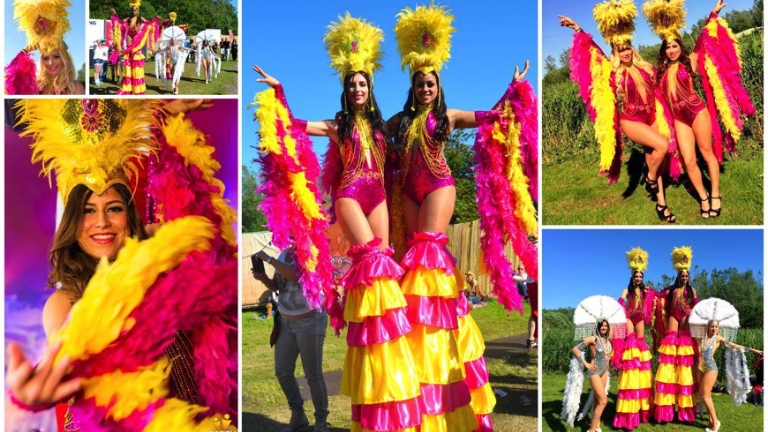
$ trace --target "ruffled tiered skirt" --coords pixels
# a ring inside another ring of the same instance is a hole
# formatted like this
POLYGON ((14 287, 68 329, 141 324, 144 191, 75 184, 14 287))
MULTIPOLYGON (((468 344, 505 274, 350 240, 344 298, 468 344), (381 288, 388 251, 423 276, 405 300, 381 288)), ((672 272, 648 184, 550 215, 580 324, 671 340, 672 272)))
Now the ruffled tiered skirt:
POLYGON ((642 338, 637 338, 634 334, 630 334, 624 339, 622 357, 619 366, 618 398, 613 425, 616 428, 631 430, 643 423, 647 423, 650 419, 650 411, 652 391, 651 354, 648 346, 642 338))
POLYGON ((657 422, 671 422, 674 418, 674 404, 678 405, 677 414, 678 421, 694 423, 696 413, 697 393, 698 389, 694 380, 692 368, 694 351, 693 342, 689 331, 672 332, 668 331, 662 341, 659 350, 659 364, 656 375, 656 387, 654 417, 657 422))

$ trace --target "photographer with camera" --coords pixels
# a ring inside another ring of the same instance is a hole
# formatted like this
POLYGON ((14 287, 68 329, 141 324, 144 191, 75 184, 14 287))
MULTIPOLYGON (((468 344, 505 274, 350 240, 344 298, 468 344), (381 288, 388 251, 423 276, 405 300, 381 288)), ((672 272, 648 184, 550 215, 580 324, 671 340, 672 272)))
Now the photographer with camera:
POLYGON ((300 354, 306 379, 309 385, 315 412, 315 423, 314 432, 327 432, 328 396, 322 369, 323 347, 328 321, 327 312, 314 310, 309 307, 299 282, 293 247, 288 247, 275 259, 262 250, 254 255, 253 277, 261 282, 271 291, 279 291, 278 312, 275 316, 275 326, 279 329, 275 344, 275 372, 281 388, 285 395, 292 413, 289 424, 279 432, 293 432, 309 425, 303 406, 303 402, 298 383, 294 374, 297 359, 300 354), (265 274, 264 261, 274 267, 276 274, 271 278, 265 274))

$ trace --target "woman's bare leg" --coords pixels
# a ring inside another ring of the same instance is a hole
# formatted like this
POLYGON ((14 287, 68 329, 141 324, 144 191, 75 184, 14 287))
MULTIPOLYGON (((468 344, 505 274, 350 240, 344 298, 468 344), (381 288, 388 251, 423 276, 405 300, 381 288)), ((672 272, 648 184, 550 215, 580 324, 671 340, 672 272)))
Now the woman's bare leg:
MULTIPOLYGON (((676 120, 675 123, 675 128, 678 146, 679 151, 682 157, 686 171, 691 182, 698 195, 699 199, 705 199, 708 195, 707 191, 703 184, 701 173, 696 162, 695 141, 695 137, 692 129, 684 123, 676 120)), ((709 201, 702 201, 700 207, 702 210, 708 212, 709 208, 709 201)))
POLYGON ((340 223, 343 231, 351 245, 364 244, 370 242, 374 237, 373 231, 358 202, 351 198, 338 198, 334 204, 336 216, 340 223))
POLYGON ((709 371, 704 373, 700 383, 700 397, 707 410, 709 421, 708 428, 713 429, 716 427, 718 421, 713 401, 711 396, 711 392, 716 381, 718 373, 717 371, 709 371))
MULTIPOLYGON (((692 129, 696 142, 703 157, 707 165, 707 168, 711 183, 711 197, 720 197, 719 178, 720 172, 720 165, 712 149, 712 129, 708 109, 705 108, 698 114, 694 120, 692 129)), ((718 199, 711 202, 711 207, 714 211, 721 207, 720 200, 718 199)))
POLYGON ((620 125, 621 129, 626 136, 633 141, 638 143, 651 150, 647 159, 648 167, 648 176, 652 181, 658 179, 658 170, 666 155, 668 147, 668 140, 652 127, 644 123, 627 120, 621 120, 620 125))
POLYGON ((417 231, 424 231, 445 233, 452 217, 455 204, 456 194, 455 186, 447 186, 437 189, 429 194, 419 208, 418 225, 417 231))
POLYGON ((600 427, 601 416, 607 404, 607 398, 605 391, 606 382, 608 374, 604 374, 602 377, 595 375, 588 377, 594 394, 593 406, 594 408, 593 417, 588 431, 593 432, 600 427))

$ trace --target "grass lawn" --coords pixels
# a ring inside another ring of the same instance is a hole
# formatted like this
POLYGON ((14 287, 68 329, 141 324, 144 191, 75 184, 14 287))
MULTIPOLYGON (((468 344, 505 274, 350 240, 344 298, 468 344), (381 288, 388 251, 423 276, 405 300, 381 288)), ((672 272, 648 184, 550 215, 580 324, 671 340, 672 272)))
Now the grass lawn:
MULTIPOLYGON (((616 184, 608 185, 607 177, 598 175, 598 157, 584 157, 557 164, 544 164, 542 169, 543 201, 541 213, 543 224, 548 225, 667 225, 656 216, 655 206, 640 181, 642 177, 640 172, 642 157, 638 151, 630 153, 627 149, 621 176, 616 184)), ((671 210, 677 217, 677 224, 696 225, 763 225, 763 153, 746 150, 739 156, 731 156, 721 167, 720 183, 723 209, 720 217, 705 219, 700 217, 698 200, 682 185, 673 185, 666 188, 667 202, 671 210)), ((705 178, 705 187, 709 184, 705 178)))
MULTIPOLYGON (((238 61, 222 61, 220 74, 209 83, 205 85, 205 76, 202 70, 200 78, 195 74, 195 63, 186 63, 179 86, 179 95, 231 95, 236 96, 238 92, 238 61)), ((146 95, 162 95, 174 97, 170 83, 166 86, 155 78, 155 63, 152 59, 145 62, 145 77, 147 89, 146 95)), ((88 79, 90 87, 89 94, 110 95, 116 95, 119 85, 106 81, 96 88, 93 76, 94 69, 90 67, 88 79)), ((111 79, 111 71, 106 75, 111 79)))
MULTIPOLYGON (((542 373, 542 430, 563 432, 578 431, 588 431, 588 418, 575 423, 576 429, 570 429, 567 424, 559 419, 562 406, 563 390, 565 386, 566 374, 542 373)), ((729 395, 721 393, 713 393, 713 398, 719 421, 721 422, 723 431, 756 431, 763 430, 763 408, 746 403, 738 407, 734 405, 729 395)), ((700 431, 707 427, 706 413, 693 424, 669 423, 662 425, 651 423, 642 424, 632 432, 641 432, 659 431, 670 432, 687 432, 700 431)), ((602 416, 602 431, 609 431, 619 430, 612 427, 616 404, 616 387, 618 383, 617 375, 612 373, 608 398, 608 404, 602 416)), ((589 382, 585 379, 582 398, 582 405, 586 400, 590 389, 589 382)))
MULTIPOLYGON (((260 310, 243 311, 242 356, 242 404, 243 418, 242 431, 277 431, 288 423, 290 414, 285 398, 274 375, 273 352, 268 343, 272 322, 257 317, 264 312, 260 310)), ((533 350, 524 354, 500 359, 487 359, 492 387, 508 393, 505 397, 497 397, 497 403, 492 419, 497 431, 534 431, 537 427, 537 393, 538 359, 537 351, 533 350), (519 398, 524 395, 533 402, 523 407, 519 398)), ((515 313, 508 314, 498 303, 489 303, 487 307, 476 309, 471 312, 487 341, 525 332, 530 309, 527 303, 523 315, 515 313)), ((342 370, 346 351, 346 336, 343 332, 341 337, 335 337, 330 326, 326 335, 323 366, 326 374, 342 370)), ((336 394, 329 397, 330 421, 334 432, 348 431, 350 427, 350 401, 347 397, 336 394)), ((313 425, 311 415, 313 409, 311 400, 305 400, 305 409, 313 425)), ((304 375, 299 360, 296 373, 297 377, 304 375)), ((302 431, 312 431, 311 426, 302 431)))

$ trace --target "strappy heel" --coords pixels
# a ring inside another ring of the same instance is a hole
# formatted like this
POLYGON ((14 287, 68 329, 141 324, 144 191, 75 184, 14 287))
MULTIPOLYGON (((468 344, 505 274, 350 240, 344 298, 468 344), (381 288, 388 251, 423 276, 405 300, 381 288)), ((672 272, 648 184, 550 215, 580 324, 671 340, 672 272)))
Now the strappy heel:
POLYGON ((699 196, 698 201, 700 202, 700 214, 702 218, 707 219, 711 216, 711 211, 712 213, 710 198, 709 194, 704 198, 700 198, 699 196), (705 202, 709 204, 709 208, 705 209, 701 208, 701 207, 705 202))
POLYGON ((665 221, 669 224, 673 224, 676 223, 676 217, 666 205, 661 205, 657 204, 656 209, 657 215, 661 221, 665 221))
POLYGON ((721 196, 711 196, 710 198, 709 196, 710 204, 710 209, 709 211, 710 217, 719 217, 721 212, 721 208, 715 209, 713 209, 712 202, 713 200, 718 199, 716 200, 721 200, 721 196))
POLYGON ((645 184, 645 188, 647 192, 654 196, 659 192, 658 178, 654 180, 651 180, 647 174, 644 180, 645 184))

